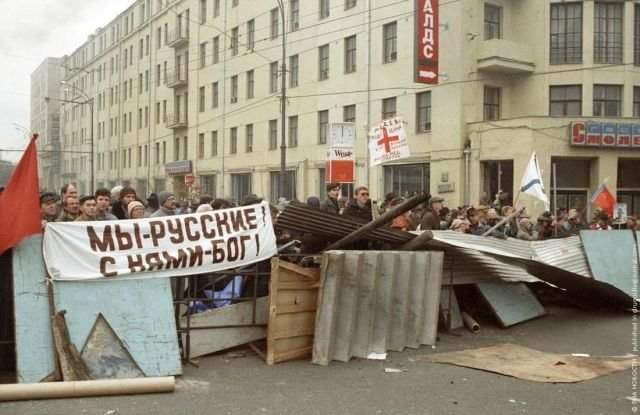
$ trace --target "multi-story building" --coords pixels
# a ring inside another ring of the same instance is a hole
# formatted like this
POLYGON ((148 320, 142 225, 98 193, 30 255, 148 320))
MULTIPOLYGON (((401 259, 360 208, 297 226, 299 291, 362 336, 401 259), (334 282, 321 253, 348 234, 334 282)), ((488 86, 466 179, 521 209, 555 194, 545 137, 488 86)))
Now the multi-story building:
POLYGON ((60 103, 59 98, 60 86, 64 73, 62 65, 62 58, 49 57, 45 59, 31 75, 31 95, 30 130, 39 134, 38 146, 40 151, 39 156, 39 175, 41 188, 54 189, 60 186, 61 179, 60 126, 60 103))
MULTIPOLYGON (((478 204, 483 194, 493 196, 499 189, 517 197, 520 179, 532 152, 537 152, 547 188, 557 187, 558 207, 589 207, 588 196, 603 182, 637 214, 640 207, 640 1, 580 1, 440 0, 439 5, 439 85, 415 83, 415 1, 379 0, 286 0, 287 152, 287 189, 278 189, 280 154, 280 79, 282 75, 281 18, 276 1, 220 0, 139 0, 96 33, 67 58, 67 83, 73 86, 66 99, 87 95, 94 105, 64 106, 64 149, 86 148, 91 133, 89 112, 93 112, 96 186, 130 183, 143 193, 168 188, 186 197, 185 181, 195 180, 191 188, 202 194, 239 199, 252 192, 272 200, 281 195, 302 200, 311 195, 323 196, 327 135, 330 122, 353 122, 356 127, 356 184, 368 184, 373 196, 426 190, 444 197, 449 205, 478 204), (368 131, 382 120, 396 115, 404 117, 411 154, 410 159, 371 168, 366 161, 368 131), (589 131, 588 145, 580 145, 585 129, 589 131), (556 165, 556 181, 552 182, 552 165, 556 165), (639 136, 624 138, 630 130, 639 136)), ((84 190, 88 189, 90 157, 65 153, 64 172, 84 190)), ((542 208, 541 204, 524 196, 517 199, 537 214, 542 208)))

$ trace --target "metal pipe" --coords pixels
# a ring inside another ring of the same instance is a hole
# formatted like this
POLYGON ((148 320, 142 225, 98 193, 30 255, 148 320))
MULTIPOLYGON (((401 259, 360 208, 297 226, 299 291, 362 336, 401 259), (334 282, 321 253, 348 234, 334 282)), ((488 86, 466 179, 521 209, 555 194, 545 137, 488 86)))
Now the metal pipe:
POLYGON ((472 333, 476 333, 480 331, 480 326, 475 319, 465 312, 461 312, 462 318, 465 325, 472 333))
POLYGON ((286 32, 285 7, 282 0, 278 0, 278 6, 279 6, 282 23, 282 41, 281 90, 281 145, 280 150, 281 150, 279 186, 279 196, 283 198, 285 194, 286 178, 286 115, 286 46, 286 32))
POLYGON ((399 249, 405 251, 409 251, 418 250, 424 247, 425 244, 433 239, 433 233, 429 230, 425 230, 418 236, 414 238, 400 247, 399 249))
POLYGON ((516 216, 520 215, 525 208, 524 207, 519 209, 518 209, 514 212, 508 216, 504 218, 484 233, 483 232, 482 236, 489 236, 493 231, 516 216))
POLYGON ((412 197, 389 211, 386 212, 375 220, 370 222, 336 242, 330 245, 326 250, 335 250, 352 243, 378 228, 391 221, 396 217, 408 211, 418 205, 425 202, 429 199, 429 195, 425 194, 421 194, 412 197))
POLYGON ((464 204, 469 207, 470 204, 470 189, 471 185, 470 180, 471 182, 470 167, 471 145, 468 139, 463 152, 465 160, 465 175, 464 198, 464 204))

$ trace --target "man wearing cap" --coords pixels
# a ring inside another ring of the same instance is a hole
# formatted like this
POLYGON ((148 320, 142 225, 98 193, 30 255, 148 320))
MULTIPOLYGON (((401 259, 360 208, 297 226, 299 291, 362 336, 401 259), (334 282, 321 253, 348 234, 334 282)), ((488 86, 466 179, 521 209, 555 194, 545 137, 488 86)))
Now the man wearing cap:
POLYGON ((147 197, 147 202, 146 215, 149 216, 159 209, 158 195, 156 193, 152 193, 147 197))
POLYGON ((96 190, 95 194, 96 204, 96 220, 101 221, 107 221, 116 220, 119 219, 108 211, 111 206, 111 194, 109 190, 105 188, 101 188, 96 190))
POLYGON ((79 214, 79 204, 78 199, 74 197, 69 196, 63 200, 62 210, 60 214, 56 220, 58 222, 70 222, 75 221, 79 214))
POLYGON ((343 215, 357 218, 364 222, 368 222, 372 221, 372 215, 371 202, 369 196, 369 191, 367 187, 363 186, 360 186, 354 190, 355 199, 349 201, 346 206, 343 212, 343 215))
POLYGON ((158 194, 159 209, 150 216, 152 218, 160 217, 169 216, 175 215, 176 203, 176 199, 173 193, 168 191, 163 191, 158 194))
POLYGON ((51 192, 45 192, 40 195, 40 208, 43 228, 47 222, 55 222, 58 214, 58 208, 57 204, 58 198, 56 194, 51 192))
POLYGON ((443 206, 444 199, 438 196, 432 196, 429 202, 429 208, 426 209, 421 219, 420 224, 420 230, 440 230, 440 211, 443 206))
POLYGON ((112 214, 116 216, 119 219, 128 219, 128 211, 127 207, 130 202, 136 199, 136 191, 131 187, 123 187, 121 191, 120 190, 119 200, 115 201, 112 208, 112 214))
POLYGON ((80 198, 79 204, 80 214, 75 220, 79 222, 94 221, 96 220, 96 201, 94 195, 85 195, 80 198))
POLYGON ((327 197, 320 205, 320 210, 330 213, 339 214, 340 210, 338 199, 340 192, 340 185, 337 183, 328 183, 326 186, 327 197))

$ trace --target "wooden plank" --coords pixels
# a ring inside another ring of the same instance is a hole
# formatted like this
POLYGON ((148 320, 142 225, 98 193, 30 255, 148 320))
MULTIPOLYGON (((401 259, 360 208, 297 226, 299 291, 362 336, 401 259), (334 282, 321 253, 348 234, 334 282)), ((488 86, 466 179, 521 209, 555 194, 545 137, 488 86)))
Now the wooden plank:
POLYGON ((60 365, 63 381, 73 381, 88 380, 92 379, 88 369, 75 346, 71 341, 65 318, 65 311, 60 311, 54 316, 53 323, 53 335, 56 352, 60 365))
POLYGON ((267 341, 266 362, 270 365, 284 361, 303 357, 310 354, 313 342, 312 337, 314 333, 320 276, 320 269, 303 268, 291 263, 274 258, 272 262, 272 270, 270 282, 269 321, 267 333, 267 341))
POLYGON ((455 292, 454 287, 447 287, 443 286, 441 291, 440 302, 440 308, 446 330, 451 331, 463 327, 463 322, 461 313, 455 292))
MULTIPOLYGON (((190 357, 194 358, 250 343, 265 338, 267 334, 265 327, 255 326, 235 327, 209 329, 199 329, 190 331, 189 339, 190 343, 190 357)), ((191 316, 191 327, 246 325, 252 324, 253 316, 253 302, 249 301, 213 309, 191 316)), ((256 324, 267 324, 267 310, 269 297, 259 297, 256 302, 256 324)), ((187 327, 186 315, 181 321, 181 327, 187 327)), ((187 341, 186 334, 183 334, 183 343, 187 341)))

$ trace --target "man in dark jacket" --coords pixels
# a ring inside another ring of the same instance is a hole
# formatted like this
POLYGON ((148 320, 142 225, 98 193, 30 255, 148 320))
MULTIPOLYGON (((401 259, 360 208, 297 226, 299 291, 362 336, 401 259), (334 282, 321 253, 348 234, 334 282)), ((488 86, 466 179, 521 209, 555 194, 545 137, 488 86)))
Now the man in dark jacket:
POLYGON ((369 192, 368 188, 364 186, 361 186, 355 189, 355 199, 349 201, 342 215, 356 218, 364 222, 368 222, 372 221, 372 215, 371 202, 369 198, 369 192))
POLYGON ((128 187, 124 187, 120 192, 119 200, 115 201, 114 202, 111 213, 119 219, 128 219, 128 211, 127 207, 130 202, 136 199, 136 192, 134 188, 128 187))
POLYGON ((440 223, 440 210, 442 209, 444 200, 443 198, 436 196, 432 196, 429 202, 429 207, 424 213, 420 222, 420 230, 438 230, 441 228, 440 223))
POLYGON ((326 186, 327 196, 325 200, 320 204, 320 210, 330 213, 339 214, 340 210, 338 202, 338 198, 340 194, 340 185, 337 183, 328 183, 326 186))

